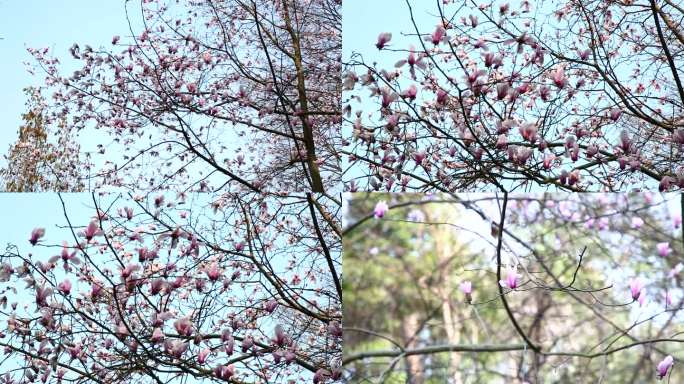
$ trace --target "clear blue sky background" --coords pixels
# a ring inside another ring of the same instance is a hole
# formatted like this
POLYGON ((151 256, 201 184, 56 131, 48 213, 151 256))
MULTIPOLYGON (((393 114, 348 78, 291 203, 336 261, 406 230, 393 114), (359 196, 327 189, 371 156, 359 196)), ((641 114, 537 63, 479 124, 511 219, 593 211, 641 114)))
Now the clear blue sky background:
MULTIPOLYGON (((382 32, 389 32, 393 34, 390 47, 405 49, 411 44, 418 45, 419 43, 415 37, 402 36, 399 32, 410 33, 415 33, 405 0, 374 0, 370 1, 358 0, 348 0, 343 3, 343 60, 347 60, 352 52, 361 53, 367 62, 377 60, 379 64, 393 64, 403 55, 397 55, 386 52, 379 54, 375 45, 378 35, 382 32)), ((413 0, 412 5, 417 24, 423 33, 432 32, 436 19, 427 11, 435 9, 433 1, 413 0)))
MULTIPOLYGON (((44 261, 53 254, 43 254, 49 251, 45 248, 33 248, 28 241, 31 231, 36 227, 42 227, 46 228, 45 242, 51 244, 61 244, 61 240, 67 240, 73 243, 73 237, 70 230, 57 227, 67 225, 58 195, 53 193, 34 194, 20 193, 0 193, 0 210, 6 219, 0 221, 0 249, 4 250, 8 243, 16 245, 23 254, 34 252, 44 261)), ((69 218, 75 226, 87 224, 94 212, 92 208, 92 199, 90 194, 83 193, 81 194, 66 194, 62 195, 69 213, 69 218)))
MULTIPOLYGON (((71 73, 73 62, 68 52, 69 47, 76 42, 82 46, 88 44, 94 47, 109 46, 113 35, 129 35, 123 0, 0 0, 0 58, 1 85, 0 90, 0 153, 5 154, 9 145, 15 141, 21 121, 21 115, 25 110, 25 99, 22 89, 30 85, 40 84, 43 75, 32 76, 27 72, 24 62, 33 62, 26 49, 28 47, 41 48, 48 47, 65 64, 64 69, 69 69, 66 73, 71 73)), ((139 9, 131 7, 131 12, 139 9)), ((0 164, 5 164, 2 158, 0 164)))

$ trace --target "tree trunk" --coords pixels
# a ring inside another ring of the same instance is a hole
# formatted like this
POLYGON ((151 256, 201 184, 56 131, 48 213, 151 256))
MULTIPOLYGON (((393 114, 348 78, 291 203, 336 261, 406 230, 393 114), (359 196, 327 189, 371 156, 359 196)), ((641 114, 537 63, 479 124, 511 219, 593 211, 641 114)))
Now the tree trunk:
MULTIPOLYGON (((413 313, 403 318, 402 327, 402 334, 404 341, 405 348, 409 349, 417 347, 417 339, 416 335, 419 330, 420 319, 418 313, 413 313)), ((425 371, 421 355, 406 356, 406 365, 407 383, 414 384, 424 384, 425 380, 424 371, 425 371)))

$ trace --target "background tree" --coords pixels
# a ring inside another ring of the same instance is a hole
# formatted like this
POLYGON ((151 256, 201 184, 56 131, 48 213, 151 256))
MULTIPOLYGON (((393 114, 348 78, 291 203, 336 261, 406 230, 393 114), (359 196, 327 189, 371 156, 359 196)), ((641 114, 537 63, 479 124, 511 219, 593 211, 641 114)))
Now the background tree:
POLYGON ((349 194, 344 233, 345 285, 345 372, 350 382, 390 382, 435 383, 450 382, 567 383, 578 382, 637 383, 656 381, 658 364, 670 354, 676 363, 663 376, 675 383, 681 373, 676 362, 681 359, 682 257, 684 245, 680 195, 625 194, 575 195, 564 194, 524 195, 460 194, 455 196, 398 194, 349 194), (420 326, 408 337, 400 332, 412 319, 407 314, 413 314, 420 326), (383 199, 389 207, 380 218, 374 210, 383 199))
POLYGON ((83 182, 86 165, 80 161, 79 144, 75 141, 70 129, 63 121, 57 121, 50 125, 45 122, 45 101, 39 89, 33 88, 26 88, 25 92, 28 98, 27 103, 27 112, 22 115, 25 124, 19 128, 19 137, 16 143, 11 146, 6 157, 7 166, 0 170, 0 178, 4 183, 4 189, 9 192, 70 191, 75 192, 81 191, 85 188, 83 182))
POLYGON ((684 32, 681 26, 684 8, 672 1, 523 1, 514 4, 496 1, 458 1, 420 2, 403 0, 407 28, 400 31, 386 31, 353 44, 376 45, 378 54, 368 58, 355 53, 345 59, 345 112, 352 137, 345 149, 351 167, 346 180, 348 190, 435 191, 492 190, 498 182, 508 190, 547 189, 590 191, 624 191, 636 188, 668 190, 684 186, 683 154, 684 144, 684 94, 681 57, 684 46, 684 32), (397 62, 393 67, 376 62, 397 62), (425 13, 432 22, 423 22, 425 13))

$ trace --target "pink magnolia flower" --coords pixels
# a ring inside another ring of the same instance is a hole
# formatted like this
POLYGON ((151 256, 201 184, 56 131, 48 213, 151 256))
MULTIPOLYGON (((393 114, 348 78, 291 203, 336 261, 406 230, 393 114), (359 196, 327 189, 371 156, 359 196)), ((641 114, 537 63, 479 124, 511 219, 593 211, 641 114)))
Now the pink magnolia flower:
POLYGON ((120 36, 116 35, 112 37, 112 45, 116 45, 120 39, 120 36))
POLYGON ((133 209, 129 207, 125 207, 124 210, 125 214, 127 219, 130 220, 133 218, 134 214, 134 213, 133 209))
POLYGON ((314 374, 313 379, 313 383, 316 384, 320 384, 325 383, 330 375, 331 375, 329 371, 323 368, 319 368, 314 374))
POLYGON ((667 374, 669 369, 672 367, 673 363, 673 357, 669 355, 657 364, 657 371, 658 379, 660 379, 664 378, 667 374))
POLYGON ((546 170, 550 169, 556 157, 553 153, 550 153, 545 156, 543 160, 543 165, 546 170))
POLYGON ((611 120, 616 121, 618 120, 622 113, 622 111, 618 108, 612 108, 610 112, 610 116, 611 120))
POLYGON ((80 260, 76 256, 76 251, 69 252, 69 247, 67 242, 63 242, 62 249, 61 253, 52 257, 48 260, 50 263, 54 263, 61 258, 64 262, 65 267, 65 271, 68 267, 67 263, 71 261, 74 264, 80 264, 80 260))
POLYGON ((500 149, 504 149, 507 147, 508 143, 507 135, 505 134, 500 134, 497 138, 497 140, 495 146, 496 148, 500 149))
POLYGON ((278 301, 276 299, 272 299, 267 302, 266 303, 264 307, 267 312, 272 313, 274 312, 278 305, 278 301))
POLYGON ((288 339, 287 336, 284 331, 283 327, 280 325, 276 325, 275 330, 275 336, 273 340, 276 345, 283 346, 285 345, 288 339))
POLYGON ((472 301, 472 283, 469 281, 465 281, 460 284, 460 288, 462 292, 463 292, 466 298, 466 302, 471 303, 472 301))
POLYGON ((591 54, 591 50, 590 49, 586 49, 584 50, 579 52, 579 56, 581 60, 586 60, 588 59, 590 54, 591 54))
POLYGON ((674 142, 681 145, 684 144, 684 130, 683 128, 679 128, 673 132, 673 139, 672 137, 673 142, 674 142))
POLYGON ((31 235, 29 241, 32 245, 36 245, 37 244, 39 239, 43 237, 45 234, 45 229, 43 228, 36 228, 32 230, 31 235))
POLYGON ((212 60, 211 52, 207 51, 203 54, 203 60, 205 63, 206 64, 211 64, 212 60))
POLYGON ((58 284, 58 290, 62 292, 66 295, 70 295, 71 288, 72 288, 71 282, 67 279, 58 284))
POLYGON ((334 320, 329 323, 328 328, 328 333, 335 337, 342 337, 343 335, 343 330, 339 322, 335 320, 334 320))
POLYGON ((547 86, 541 86, 539 89, 539 94, 541 98, 544 102, 546 102, 550 99, 551 95, 551 91, 549 87, 547 86))
POLYGON ((678 214, 673 217, 673 225, 675 229, 679 228, 681 226, 682 222, 682 216, 678 214))
POLYGON ((224 344, 224 348, 225 352, 228 356, 232 355, 234 351, 234 338, 231 333, 228 329, 224 329, 226 330, 223 330, 221 336, 221 340, 224 344))
POLYGON ((162 278, 157 278, 150 281, 150 293, 151 295, 155 295, 161 292, 164 288, 166 285, 166 281, 162 278))
POLYGON ((415 100, 415 99, 417 95, 417 87, 413 84, 412 84, 402 93, 402 97, 406 98, 410 100, 415 100))
POLYGON ((524 140, 531 142, 529 143, 533 143, 537 140, 538 136, 538 131, 536 123, 532 122, 533 123, 525 123, 523 124, 519 127, 519 131, 524 140))
POLYGON ((641 228, 642 227, 644 223, 643 219, 642 219, 638 217, 634 217, 632 220, 632 228, 637 229, 641 228))
POLYGON ((36 290, 36 303, 38 307, 42 307, 47 306, 47 299, 52 293, 53 292, 51 288, 42 286, 43 287, 37 287, 36 290))
POLYGON ((500 83, 496 86, 497 99, 499 100, 503 100, 508 94, 510 87, 508 83, 504 82, 500 83))
POLYGON ((392 102, 396 100, 397 99, 397 95, 387 88, 383 88, 381 91, 382 101, 382 108, 388 108, 392 102))
POLYGON ((208 269, 206 271, 208 278, 212 281, 217 281, 221 274, 219 267, 218 269, 218 264, 215 260, 214 262, 212 262, 208 269))
POLYGON ((242 242, 236 242, 234 245, 236 253, 237 252, 242 252, 244 249, 244 243, 242 242))
POLYGON ((668 307, 672 306, 673 302, 673 297, 671 292, 670 291, 666 291, 664 295, 664 296, 666 307, 668 307))
POLYGON ((73 347, 69 347, 68 350, 70 356, 72 360, 75 359, 80 359, 83 353, 83 347, 81 343, 76 343, 73 347))
POLYGON ((426 158, 428 156, 427 155, 425 151, 417 151, 419 152, 414 152, 412 156, 416 164, 416 166, 420 166, 426 158))
POLYGON ((446 36, 446 32, 445 28, 441 25, 438 25, 432 34, 429 39, 432 43, 432 44, 436 46, 444 40, 446 36))
POLYGON ((472 292, 472 283, 469 281, 465 281, 460 284, 460 288, 463 293, 467 295, 471 294, 472 292))
POLYGON ((554 83, 555 86, 559 88, 564 88, 567 83, 567 79, 565 75, 564 70, 562 66, 558 66, 552 75, 552 79, 554 83))
POLYGON ((252 336, 246 336, 242 341, 241 346, 241 350, 244 354, 245 353, 250 349, 253 347, 254 343, 252 336))
MULTIPOLYGON (((490 52, 488 52, 484 54, 484 64, 487 68, 492 67, 496 68, 502 65, 503 57, 490 52)), ((527 83, 524 83, 524 89, 517 89, 519 93, 525 93, 527 89, 527 83)))
POLYGON ((167 353, 168 353, 176 358, 181 358, 184 353, 188 348, 188 344, 182 341, 178 340, 167 340, 164 346, 167 353))
POLYGON ((296 358, 296 354, 292 351, 288 349, 285 354, 285 360, 288 364, 295 360, 296 358))
POLYGON ((141 269, 141 268, 139 264, 130 263, 125 266, 126 267, 121 269, 121 278, 125 280, 129 278, 129 277, 133 275, 133 273, 141 269))
POLYGON ((418 66, 420 68, 426 68, 425 64, 422 61, 422 57, 416 57, 415 50, 414 46, 410 46, 409 53, 407 59, 403 59, 398 61, 395 65, 396 68, 400 68, 407 64, 411 67, 410 70, 413 78, 415 76, 415 70, 414 66, 418 66))
POLYGON ((436 93, 436 103, 441 106, 442 105, 446 104, 447 100, 448 100, 449 94, 445 91, 441 89, 438 89, 436 93))
POLYGON ((662 192, 667 191, 675 181, 675 179, 669 176, 663 176, 659 184, 659 191, 662 192))
POLYGON ((638 300, 641 295, 643 289, 643 285, 642 281, 638 278, 631 280, 629 285, 630 287, 631 295, 633 299, 634 300, 638 300))
POLYGON ((192 329, 193 325, 191 321, 186 317, 179 319, 174 322, 174 327, 179 334, 185 336, 191 336, 193 331, 192 329))
POLYGON ((157 327, 155 328, 154 329, 151 337, 151 341, 156 344, 156 343, 160 343, 164 339, 164 335, 161 329, 162 328, 157 327))
POLYGON ((231 364, 227 365, 223 365, 217 366, 214 370, 214 375, 219 379, 228 381, 235 374, 235 370, 234 365, 231 364))
POLYGON ((400 115, 398 114, 391 114, 387 119, 387 121, 386 128, 391 131, 392 130, 397 126, 399 121, 400 115))
POLYGON ((656 244, 657 252, 658 250, 658 255, 662 257, 665 257, 670 254, 671 250, 668 242, 663 242, 656 244))
POLYGON ((375 46, 380 50, 384 48, 389 41, 391 40, 392 36, 392 34, 387 32, 383 32, 378 35, 377 41, 375 46))
POLYGON ((375 218, 383 218, 389 209, 389 208, 386 202, 383 200, 384 201, 379 201, 376 205, 374 209, 374 214, 375 218))
POLYGON ((198 356, 198 360, 199 364, 204 364, 207 358, 211 351, 209 348, 206 348, 199 352, 198 356))
POLYGON ((93 283, 91 287, 90 297, 94 300, 98 298, 102 292, 103 287, 97 283, 93 283))
POLYGON ((517 269, 515 265, 511 265, 507 270, 506 280, 500 280, 499 283, 502 287, 507 287, 512 290, 513 290, 517 288, 518 281, 516 280, 521 276, 517 273, 517 269))
POLYGON ((91 221, 84 231, 81 231, 79 235, 83 238, 84 236, 89 243, 95 236, 100 236, 104 233, 99 229, 99 224, 95 221, 91 221))

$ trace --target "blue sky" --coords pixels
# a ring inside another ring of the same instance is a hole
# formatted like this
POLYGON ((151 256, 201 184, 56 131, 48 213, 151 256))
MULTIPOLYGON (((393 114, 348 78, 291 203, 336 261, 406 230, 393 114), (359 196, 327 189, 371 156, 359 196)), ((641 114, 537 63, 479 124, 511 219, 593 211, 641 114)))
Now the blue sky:
POLYGON ((65 65, 64 69, 71 69, 67 64, 73 64, 69 58, 68 49, 75 41, 82 45, 89 44, 94 47, 109 45, 113 35, 125 35, 128 28, 123 1, 115 0, 98 1, 88 0, 0 0, 0 54, 3 58, 0 62, 0 69, 2 84, 0 88, 0 119, 3 123, 0 132, 0 153, 6 153, 8 146, 16 140, 18 129, 21 123, 21 115, 25 110, 25 99, 22 89, 30 85, 39 84, 42 76, 32 76, 27 72, 24 63, 33 60, 25 49, 29 47, 40 48, 49 47, 65 65))
MULTIPOLYGON (((1 193, 0 198, 0 209, 7 220, 0 220, 0 232, 2 241, 0 245, 3 249, 9 243, 17 245, 22 252, 30 252, 32 248, 28 241, 32 229, 36 227, 44 227, 46 231, 46 238, 50 243, 59 244, 62 239, 72 240, 72 236, 69 230, 57 228, 67 223, 62 211, 62 207, 58 195, 51 193, 39 194, 17 193, 1 193)), ((69 213, 69 219, 76 225, 86 223, 93 214, 91 194, 61 194, 69 213)), ((46 249, 40 249, 41 255, 46 249)))
MULTIPOLYGON (((398 58, 385 52, 379 56, 375 45, 378 35, 382 32, 392 32, 393 36, 389 46, 405 49, 409 43, 419 44, 415 37, 404 37, 398 32, 414 32, 405 0, 381 0, 365 1, 356 0, 343 2, 343 60, 347 60, 352 52, 361 53, 367 61, 376 60, 381 64, 394 63, 398 58)), ((431 7, 415 6, 421 2, 412 1, 412 5, 417 24, 426 30, 420 32, 432 32, 432 28, 426 28, 433 24, 435 19, 428 13, 427 9, 434 9, 432 0, 428 3, 431 7)))

